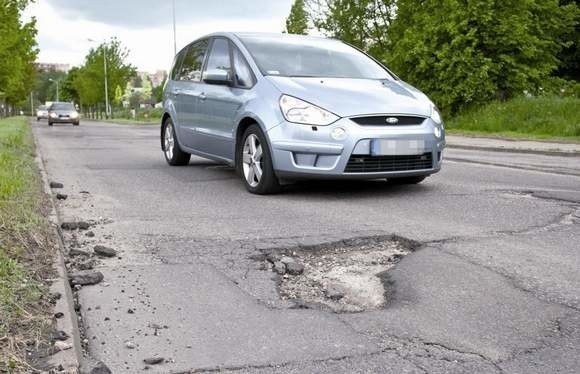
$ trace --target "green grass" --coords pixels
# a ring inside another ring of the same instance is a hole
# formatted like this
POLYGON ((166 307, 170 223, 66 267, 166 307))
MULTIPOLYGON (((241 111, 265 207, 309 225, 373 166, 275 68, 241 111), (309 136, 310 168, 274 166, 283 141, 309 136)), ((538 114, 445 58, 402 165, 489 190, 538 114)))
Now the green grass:
POLYGON ((49 326, 47 297, 47 286, 44 280, 52 277, 52 245, 47 222, 42 213, 43 199, 39 175, 34 159, 34 144, 29 124, 25 118, 0 119, 0 336, 3 340, 0 346, 0 372, 18 372, 27 367, 25 348, 29 342, 39 343, 49 326))
POLYGON ((529 98, 521 97, 505 102, 496 102, 483 107, 471 110, 452 118, 446 122, 446 127, 449 133, 454 134, 494 136, 502 136, 506 137, 553 140, 566 140, 575 141, 580 140, 580 98, 543 97, 529 98))

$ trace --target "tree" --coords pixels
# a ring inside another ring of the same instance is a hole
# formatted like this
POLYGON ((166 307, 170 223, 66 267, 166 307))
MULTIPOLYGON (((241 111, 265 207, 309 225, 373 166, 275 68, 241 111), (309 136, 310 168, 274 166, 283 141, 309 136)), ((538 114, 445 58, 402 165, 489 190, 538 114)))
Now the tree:
POLYGON ((77 67, 72 67, 67 73, 65 78, 61 81, 60 86, 60 94, 63 101, 73 102, 78 103, 80 102, 80 97, 77 89, 74 83, 80 73, 80 69, 77 67))
MULTIPOLYGON (((576 25, 570 32, 563 35, 562 40, 565 46, 558 56, 560 63, 559 67, 556 73, 560 77, 577 81, 580 81, 580 22, 578 19, 580 16, 577 12, 576 25)), ((560 4, 563 5, 574 4, 578 10, 579 3, 578 0, 560 0, 560 4)))
POLYGON ((35 39, 37 34, 36 25, 36 21, 34 18, 26 23, 21 22, 20 18, 22 13, 29 3, 29 0, 0 0, 0 92, 2 92, 3 98, 9 105, 16 105, 26 100, 34 84, 35 69, 33 64, 36 58, 38 52, 35 39))
POLYGON ((557 55, 563 47, 561 37, 573 28, 578 8, 573 4, 560 6, 557 0, 424 0, 419 2, 415 0, 398 0, 397 5, 397 16, 389 30, 391 47, 385 57, 392 67, 402 78, 426 92, 448 113, 456 112, 469 105, 488 102, 495 99, 506 99, 519 94, 525 90, 534 91, 540 88, 544 79, 558 67, 557 55))
POLYGON ((49 70, 51 71, 38 72, 36 76, 36 83, 34 89, 36 97, 39 102, 43 103, 47 101, 56 101, 57 95, 57 80, 59 83, 60 99, 64 101, 68 101, 70 100, 67 94, 65 94, 66 90, 63 83, 66 81, 68 75, 64 72, 55 70, 49 70))
POLYGON ((153 88, 152 95, 152 97, 156 104, 162 101, 163 101, 163 92, 167 79, 168 78, 164 78, 163 82, 159 85, 153 88))
POLYGON ((315 27, 327 35, 344 41, 366 51, 375 57, 381 59, 388 47, 388 39, 387 30, 394 17, 396 0, 311 0, 309 4, 315 27))
POLYGON ((79 70, 72 84, 78 92, 81 103, 85 105, 93 105, 105 102, 104 80, 104 59, 106 54, 107 69, 108 93, 108 98, 109 102, 114 102, 115 96, 115 87, 119 86, 122 87, 126 86, 128 81, 135 75, 136 71, 135 67, 126 62, 128 55, 128 49, 127 51, 115 37, 108 42, 102 44, 95 48, 91 49, 85 59, 85 63, 79 70))
POLYGON ((304 0, 295 0, 291 8, 289 16, 286 20, 286 33, 304 35, 308 34, 308 13, 306 9, 306 5, 304 0))

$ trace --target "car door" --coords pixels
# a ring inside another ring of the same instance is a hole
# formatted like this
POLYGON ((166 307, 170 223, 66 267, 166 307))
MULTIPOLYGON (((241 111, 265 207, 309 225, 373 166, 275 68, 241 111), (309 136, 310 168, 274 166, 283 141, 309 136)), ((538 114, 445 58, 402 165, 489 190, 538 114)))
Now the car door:
POLYGON ((206 72, 214 70, 225 70, 230 80, 229 84, 219 84, 204 82, 203 89, 199 101, 200 122, 197 128, 199 136, 201 151, 229 160, 233 160, 233 152, 234 136, 233 131, 236 115, 245 100, 236 91, 232 62, 231 49, 229 39, 218 37, 213 39, 211 47, 204 70, 204 78, 206 72))
POLYGON ((198 150, 197 126, 200 124, 199 100, 203 87, 201 80, 203 66, 209 42, 205 39, 193 43, 186 49, 180 69, 175 81, 172 91, 176 98, 175 100, 176 104, 179 139, 185 147, 198 150))

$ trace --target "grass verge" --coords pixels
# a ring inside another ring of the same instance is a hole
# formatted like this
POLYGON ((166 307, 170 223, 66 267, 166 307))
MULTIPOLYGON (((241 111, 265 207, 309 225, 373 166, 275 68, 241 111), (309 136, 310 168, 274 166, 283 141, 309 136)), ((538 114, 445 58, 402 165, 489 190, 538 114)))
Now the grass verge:
POLYGON ((43 210, 45 196, 42 192, 40 177, 34 159, 34 145, 30 126, 25 118, 19 117, 0 120, 0 360, 0 372, 34 372, 31 366, 33 361, 38 357, 37 353, 46 349, 47 337, 51 324, 47 279, 54 277, 53 262, 54 245, 49 229, 49 225, 43 210))
POLYGON ((512 138, 544 140, 580 141, 580 98, 544 97, 537 97, 533 98, 519 97, 506 102, 495 102, 483 107, 471 110, 452 118, 446 122, 446 128, 450 134, 478 136, 498 136, 512 138))

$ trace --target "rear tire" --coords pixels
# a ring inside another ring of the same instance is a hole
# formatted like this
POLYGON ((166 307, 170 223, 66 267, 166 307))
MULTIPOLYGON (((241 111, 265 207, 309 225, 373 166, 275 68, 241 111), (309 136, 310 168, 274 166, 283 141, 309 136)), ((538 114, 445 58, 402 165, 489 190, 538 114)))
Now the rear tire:
POLYGON ((161 142, 164 155, 166 160, 169 165, 174 166, 183 166, 188 165, 190 160, 191 156, 190 154, 182 151, 177 138, 175 135, 175 129, 171 118, 169 118, 163 123, 163 128, 161 134, 161 142))
POLYGON ((241 143, 237 148, 236 167, 239 171, 243 182, 246 188, 250 193, 263 195, 268 194, 272 194, 280 191, 280 183, 274 172, 272 159, 266 137, 257 124, 253 124, 246 129, 241 139, 241 143))
POLYGON ((409 177, 389 178, 388 181, 389 183, 399 185, 405 185, 418 184, 420 183, 428 177, 426 176, 411 176, 413 177, 409 177))

